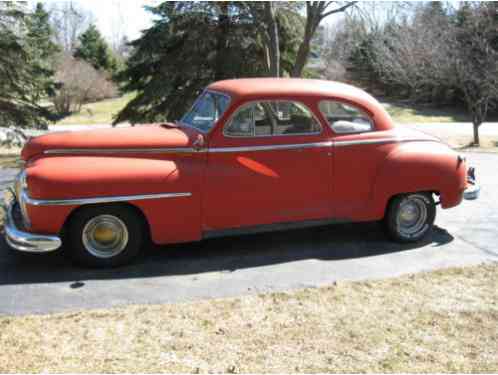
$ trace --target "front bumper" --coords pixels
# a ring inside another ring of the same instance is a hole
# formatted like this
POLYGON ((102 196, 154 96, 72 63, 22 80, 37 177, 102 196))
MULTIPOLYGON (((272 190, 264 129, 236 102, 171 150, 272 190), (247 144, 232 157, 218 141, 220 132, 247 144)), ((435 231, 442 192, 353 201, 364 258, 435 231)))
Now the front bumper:
POLYGON ((464 199, 469 200, 474 200, 478 198, 479 196, 480 190, 480 186, 477 184, 475 174, 475 169, 471 167, 470 169, 469 167, 467 174, 467 178, 468 186, 463 193, 464 199))
POLYGON ((19 251, 34 253, 44 253, 56 250, 60 247, 62 243, 60 238, 57 236, 36 234, 23 231, 18 228, 22 228, 21 220, 16 220, 15 210, 18 206, 17 201, 13 200, 4 207, 5 215, 5 223, 4 227, 6 240, 9 246, 19 251))

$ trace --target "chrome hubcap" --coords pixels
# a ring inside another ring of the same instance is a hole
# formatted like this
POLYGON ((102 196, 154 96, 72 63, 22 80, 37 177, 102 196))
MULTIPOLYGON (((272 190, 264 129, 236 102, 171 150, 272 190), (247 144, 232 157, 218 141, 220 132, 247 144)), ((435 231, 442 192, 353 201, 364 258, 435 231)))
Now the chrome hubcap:
POLYGON ((413 196, 405 199, 401 204, 398 212, 397 221, 398 229, 401 234, 408 237, 411 237, 418 234, 426 225, 428 216, 426 204, 423 198, 418 196, 413 196))
POLYGON ((100 215, 93 218, 87 222, 83 230, 82 237, 83 244, 89 253, 99 258, 108 258, 116 256, 124 250, 128 242, 128 231, 124 222, 117 217, 112 215, 100 215))

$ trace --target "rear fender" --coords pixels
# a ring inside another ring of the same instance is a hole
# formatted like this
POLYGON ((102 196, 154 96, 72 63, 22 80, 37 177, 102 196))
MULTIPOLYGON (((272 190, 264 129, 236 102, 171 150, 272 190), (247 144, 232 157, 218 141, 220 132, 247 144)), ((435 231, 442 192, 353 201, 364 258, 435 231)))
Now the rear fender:
POLYGON ((425 191, 439 193, 442 207, 449 208, 457 205, 461 202, 466 183, 466 167, 465 162, 459 158, 458 154, 442 143, 434 142, 413 142, 398 145, 386 158, 376 177, 372 194, 370 213, 373 219, 379 219, 383 217, 389 201, 393 196, 401 194, 425 191))

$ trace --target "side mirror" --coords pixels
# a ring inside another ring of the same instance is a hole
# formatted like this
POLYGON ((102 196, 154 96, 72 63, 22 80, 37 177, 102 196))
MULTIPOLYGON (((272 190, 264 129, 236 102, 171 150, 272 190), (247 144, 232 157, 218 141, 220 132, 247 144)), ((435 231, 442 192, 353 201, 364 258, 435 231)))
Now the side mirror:
POLYGON ((202 134, 198 134, 196 139, 193 143, 193 147, 195 151, 200 151, 204 149, 205 143, 205 139, 203 135, 202 134))
POLYGON ((341 120, 333 123, 331 127, 333 131, 339 134, 346 133, 358 133, 367 132, 373 129, 370 123, 359 123, 348 121, 341 120))

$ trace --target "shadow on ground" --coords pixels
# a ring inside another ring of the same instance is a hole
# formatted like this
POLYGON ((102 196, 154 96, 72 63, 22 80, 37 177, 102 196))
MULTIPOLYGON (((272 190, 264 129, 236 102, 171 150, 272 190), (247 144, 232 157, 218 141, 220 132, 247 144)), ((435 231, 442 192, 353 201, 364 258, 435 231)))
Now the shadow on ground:
MULTIPOLYGON (((65 257, 64 250, 52 253, 36 255, 19 253, 7 248, 3 236, 0 240, 0 285, 7 285, 33 283, 69 282, 77 280, 104 280, 197 274, 216 271, 231 272, 236 270, 310 259, 317 259, 329 261, 376 256, 389 253, 407 251, 427 246, 441 246, 452 241, 453 237, 444 229, 437 227, 424 241, 414 244, 402 244, 391 242, 385 236, 379 223, 363 223, 337 225, 298 230, 206 240, 201 242, 166 246, 151 246, 143 251, 142 255, 131 265, 114 269, 85 269, 75 266, 65 257)), ((76 288, 85 285, 77 281, 70 286, 76 288)))

